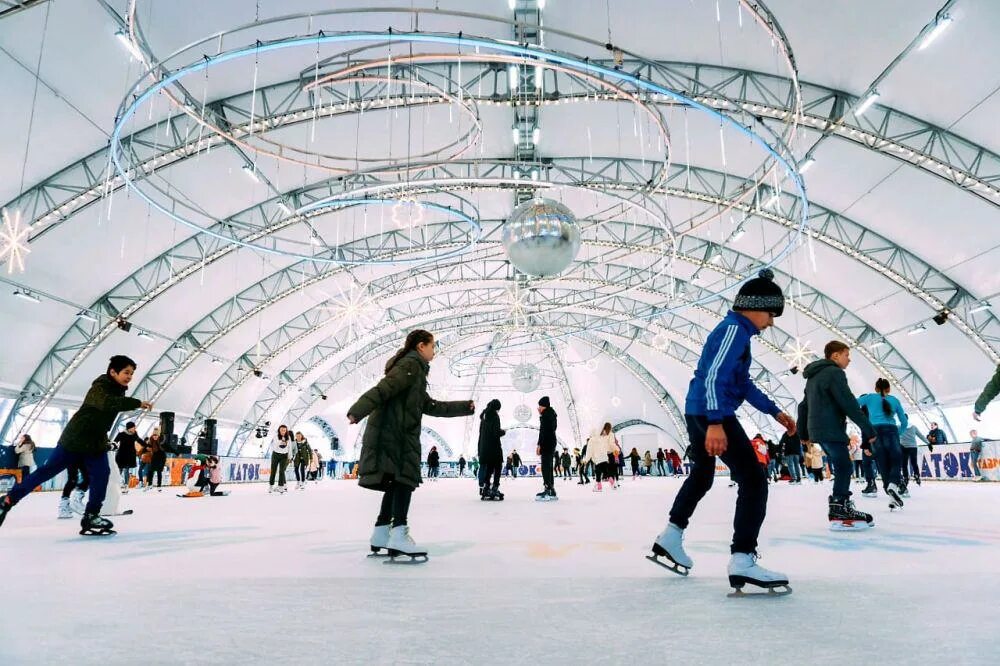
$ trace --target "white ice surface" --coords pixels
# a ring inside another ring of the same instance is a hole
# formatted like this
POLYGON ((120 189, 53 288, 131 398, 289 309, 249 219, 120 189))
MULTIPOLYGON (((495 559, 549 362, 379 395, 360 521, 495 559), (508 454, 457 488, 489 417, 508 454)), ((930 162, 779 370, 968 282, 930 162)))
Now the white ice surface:
POLYGON ((672 479, 626 480, 621 491, 596 494, 574 483, 559 484, 560 502, 536 504, 537 478, 503 482, 506 502, 479 502, 473 479, 446 479, 422 486, 414 496, 410 519, 412 534, 431 553, 429 564, 391 567, 364 557, 379 497, 349 481, 326 482, 283 496, 268 496, 263 485, 232 485, 229 498, 179 499, 174 490, 125 496, 136 515, 114 519, 120 534, 104 539, 78 536, 76 521, 56 521, 57 494, 30 495, 0 529, 3 601, 0 619, 0 664, 504 663, 851 664, 871 663, 1000 664, 996 641, 1000 587, 1000 484, 930 483, 914 488, 903 512, 890 515, 884 499, 856 499, 860 507, 876 514, 877 528, 865 533, 832 533, 827 529, 825 500, 830 487, 773 485, 761 541, 762 563, 788 574, 795 593, 785 598, 728 599, 725 573, 735 493, 721 477, 697 511, 686 538, 695 567, 685 580, 644 560, 680 482, 672 479))

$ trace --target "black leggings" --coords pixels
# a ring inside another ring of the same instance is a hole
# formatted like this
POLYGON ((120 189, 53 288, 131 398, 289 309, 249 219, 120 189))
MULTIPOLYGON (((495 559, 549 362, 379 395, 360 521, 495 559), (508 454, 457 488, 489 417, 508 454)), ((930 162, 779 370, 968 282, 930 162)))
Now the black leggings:
POLYGON ((277 453, 272 451, 269 478, 269 485, 273 487, 275 480, 277 474, 279 487, 284 487, 286 483, 285 475, 288 464, 288 453, 277 453))
POLYGON ((161 488, 162 484, 162 467, 154 467, 151 465, 148 470, 147 475, 147 480, 146 482, 147 486, 151 486, 152 484, 154 474, 156 475, 157 481, 156 486, 161 488))
POLYGON ((78 489, 85 492, 89 489, 89 475, 85 467, 78 465, 70 465, 67 469, 68 478, 62 492, 62 498, 68 498, 74 489, 78 489))
POLYGON ((613 478, 609 470, 611 467, 611 463, 603 462, 596 465, 595 470, 595 482, 600 483, 604 480, 613 478))
POLYGON ((298 482, 306 481, 306 475, 305 470, 306 466, 306 462, 302 461, 296 461, 294 467, 295 480, 298 482))
POLYGON ((824 472, 823 468, 810 468, 809 470, 813 477, 815 481, 820 482, 824 481, 824 472))
POLYGON ((383 495, 379 514, 376 521, 376 526, 391 525, 395 527, 407 525, 408 512, 413 489, 411 487, 392 481, 383 495))

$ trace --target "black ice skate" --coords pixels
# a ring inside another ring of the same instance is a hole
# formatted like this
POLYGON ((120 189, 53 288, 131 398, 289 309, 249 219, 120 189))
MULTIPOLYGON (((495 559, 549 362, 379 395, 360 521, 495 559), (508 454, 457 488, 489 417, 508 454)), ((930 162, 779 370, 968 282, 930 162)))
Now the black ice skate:
POLYGON ((874 527, 874 520, 871 515, 856 510, 852 501, 848 498, 837 498, 829 496, 829 513, 830 529, 834 531, 859 531, 874 527))
POLYGON ((862 491, 862 495, 866 497, 877 497, 877 488, 874 482, 869 482, 866 486, 862 491))
POLYGON ((7 514, 12 508, 12 503, 7 495, 3 495, 0 499, 0 526, 2 526, 7 514))
POLYGON ((728 568, 729 583, 735 590, 727 596, 733 598, 752 596, 784 596, 792 593, 792 589, 785 575, 765 569, 757 564, 758 554, 733 553, 728 568), (748 584, 765 589, 767 593, 744 593, 743 588, 748 584))
POLYGON ((416 564, 428 562, 427 552, 418 547, 410 535, 407 525, 391 527, 388 545, 388 552, 389 558, 384 564, 416 564))
POLYGON ((113 528, 113 523, 97 514, 86 512, 81 520, 81 526, 80 535, 93 536, 99 536, 112 535, 117 534, 113 528))
POLYGON ((485 490, 481 499, 484 501, 503 501, 504 495, 497 488, 492 490, 485 490))

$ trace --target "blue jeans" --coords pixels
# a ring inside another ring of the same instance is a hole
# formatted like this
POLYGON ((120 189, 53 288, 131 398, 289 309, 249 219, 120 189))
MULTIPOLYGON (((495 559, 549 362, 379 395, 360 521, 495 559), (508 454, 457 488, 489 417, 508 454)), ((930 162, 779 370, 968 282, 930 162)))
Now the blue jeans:
POLYGON ((791 479, 794 482, 801 482, 801 475, 799 465, 800 456, 796 455, 788 455, 783 457, 783 464, 788 468, 791 479))
POLYGON ((830 465, 834 480, 832 496, 841 499, 850 498, 850 484, 853 466, 848 448, 848 442, 840 442, 826 443, 820 442, 820 446, 825 452, 830 465))
POLYGON ((86 454, 70 452, 61 446, 56 446, 47 461, 10 490, 8 496, 12 504, 16 504, 38 486, 53 478, 73 465, 86 468, 90 480, 89 497, 85 512, 99 514, 106 495, 110 471, 107 454, 103 451, 96 454, 86 454))
POLYGON ((901 486, 901 448, 898 428, 893 425, 875 425, 877 439, 873 444, 873 451, 883 482, 883 489, 892 483, 899 487, 901 486))
POLYGON ((978 461, 980 457, 980 452, 971 451, 971 460, 973 467, 974 474, 978 477, 981 476, 981 471, 978 465, 978 461))

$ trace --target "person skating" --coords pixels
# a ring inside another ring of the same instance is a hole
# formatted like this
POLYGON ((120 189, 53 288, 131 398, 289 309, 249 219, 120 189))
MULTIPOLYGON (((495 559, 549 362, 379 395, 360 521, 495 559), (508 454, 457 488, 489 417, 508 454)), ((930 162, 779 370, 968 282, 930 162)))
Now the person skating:
POLYGON ((890 395, 891 386, 888 380, 879 377, 875 385, 876 393, 863 394, 858 400, 859 407, 864 406, 876 434, 872 449, 882 478, 883 488, 891 498, 890 509, 903 508, 902 491, 901 460, 900 431, 908 429, 908 418, 900 403, 895 397, 890 395))
POLYGON ((656 455, 656 465, 657 473, 661 476, 667 476, 665 465, 666 456, 662 448, 658 448, 656 455))
POLYGON ((463 478, 466 465, 466 461, 463 453, 458 460, 458 474, 459 478, 463 478))
POLYGON ((908 497, 908 486, 910 479, 910 473, 912 469, 914 483, 921 486, 921 479, 918 458, 918 439, 922 441, 929 446, 930 451, 933 451, 933 447, 917 427, 911 424, 906 428, 899 431, 900 442, 902 453, 901 469, 903 482, 902 495, 908 497))
POLYGON ((875 526, 872 515, 856 510, 851 499, 850 483, 853 467, 848 447, 850 439, 846 427, 847 417, 861 429, 863 439, 870 441, 876 437, 876 430, 860 408, 849 387, 845 370, 850 363, 850 348, 840 341, 831 341, 824 347, 824 359, 812 362, 804 368, 803 373, 806 383, 804 398, 800 404, 798 416, 799 435, 804 442, 813 442, 822 448, 829 460, 834 482, 832 493, 828 498, 828 519, 831 530, 860 530, 875 526))
POLYGON ((282 493, 286 492, 286 472, 292 447, 293 438, 292 434, 286 425, 280 424, 270 444, 271 459, 269 477, 269 493, 275 492, 282 493), (275 482, 276 477, 279 484, 275 490, 275 482))
POLYGON ((585 485, 590 483, 590 480, 588 472, 588 467, 592 465, 589 460, 588 453, 588 443, 585 443, 577 458, 577 466, 579 478, 578 485, 585 485))
POLYGON ((556 431, 557 427, 557 415, 551 404, 548 396, 543 396, 538 403, 538 410, 540 417, 539 433, 536 453, 540 458, 543 481, 543 490, 535 496, 536 501, 552 501, 558 499, 554 489, 553 460, 557 445, 556 431))
POLYGON ((677 477, 682 476, 684 472, 682 459, 675 449, 670 449, 668 454, 669 458, 669 463, 672 468, 672 476, 677 477))
POLYGON ((563 474, 563 480, 572 479, 572 459, 567 448, 564 447, 561 459, 561 463, 563 474))
POLYGON ((156 485, 158 492, 162 492, 162 475, 163 469, 166 463, 166 452, 163 448, 163 444, 159 435, 152 435, 148 441, 148 446, 150 453, 150 461, 147 469, 146 488, 148 491, 152 486, 154 474, 156 477, 156 485))
POLYGON ((737 408, 745 401, 774 418, 789 432, 795 432, 796 422, 754 385, 749 373, 752 338, 774 324, 774 318, 783 314, 784 298, 770 271, 765 270, 743 285, 736 296, 733 308, 707 338, 686 398, 685 415, 690 444, 687 454, 692 463, 690 471, 674 501, 666 527, 653 543, 651 560, 685 576, 694 565, 683 546, 683 535, 698 504, 712 486, 715 474, 716 456, 720 456, 739 485, 728 574, 730 585, 740 591, 745 584, 790 590, 787 576, 764 568, 758 564, 757 546, 759 532, 765 516, 768 491, 766 474, 759 464, 753 448, 736 415, 737 408), (664 556, 672 565, 659 562, 664 556))
POLYGON ((138 435, 135 422, 128 421, 124 431, 116 435, 114 442, 117 447, 115 461, 121 472, 122 492, 127 493, 130 488, 131 475, 137 464, 137 450, 145 441, 138 435))
POLYGON ((475 414, 475 404, 472 400, 446 402, 432 399, 427 393, 427 376, 436 350, 434 336, 426 330, 414 330, 407 335, 404 345, 386 364, 385 375, 376 386, 368 390, 348 409, 347 418, 350 423, 355 424, 368 417, 362 441, 362 449, 358 467, 358 482, 361 487, 383 493, 380 509, 370 541, 371 551, 376 554, 385 549, 390 557, 407 556, 413 561, 426 561, 427 552, 417 546, 409 533, 408 512, 412 493, 422 483, 420 434, 423 415, 439 417, 457 417, 475 414))
POLYGON ((631 470, 632 474, 632 481, 639 477, 639 467, 640 455, 635 447, 633 447, 628 456, 631 470))
POLYGON ((979 460, 982 454, 983 447, 983 443, 990 440, 980 437, 977 430, 974 429, 970 431, 970 456, 973 467, 973 474, 977 477, 977 481, 987 481, 986 477, 982 475, 982 472, 979 466, 979 460))
POLYGON ((595 484, 593 492, 602 492, 605 479, 614 485, 612 470, 613 458, 616 442, 611 423, 607 421, 599 432, 595 431, 587 441, 583 461, 584 465, 590 463, 594 465, 595 484))
POLYGON ((512 478, 515 479, 517 478, 518 471, 522 465, 522 460, 520 456, 516 450, 513 450, 510 457, 512 478))
POLYGON ((993 376, 988 382, 974 404, 973 418, 977 422, 981 420, 981 416, 988 406, 1000 393, 1000 366, 998 366, 993 376))
POLYGON ((427 475, 428 479, 436 482, 438 480, 439 474, 440 457, 438 452, 436 446, 432 446, 428 454, 427 463, 428 470, 427 475))
POLYGON ((71 465, 87 468, 91 483, 89 498, 80 525, 82 535, 114 534, 112 522, 100 516, 101 507, 107 490, 108 479, 110 474, 107 451, 108 442, 107 433, 119 412, 153 408, 151 403, 125 396, 137 364, 126 356, 116 355, 111 357, 106 373, 94 380, 80 408, 69 421, 52 453, 46 462, 0 497, 0 526, 14 506, 38 486, 54 477, 71 465))
POLYGON ((501 439, 506 433, 502 428, 499 413, 501 402, 494 398, 487 404, 486 409, 480 414, 480 423, 478 451, 482 466, 482 482, 480 490, 480 496, 482 500, 503 500, 504 496, 499 490, 501 469, 503 461, 503 455, 501 439))
POLYGON ((802 456, 802 445, 799 433, 794 433, 790 434, 786 432, 781 437, 779 441, 783 464, 788 468, 790 477, 790 484, 801 484, 801 475, 799 462, 802 456))
POLYGON ((646 470, 646 475, 651 477, 652 473, 653 460, 651 453, 648 449, 643 456, 643 464, 646 470))
POLYGON ((22 479, 27 477, 35 466, 34 454, 37 448, 35 443, 29 434, 25 433, 15 446, 15 452, 18 457, 18 467, 20 470, 22 479))
POLYGON ((304 435, 300 430, 294 434, 294 438, 290 457, 293 467, 297 490, 304 490, 306 485, 306 469, 312 456, 312 449, 304 435))

